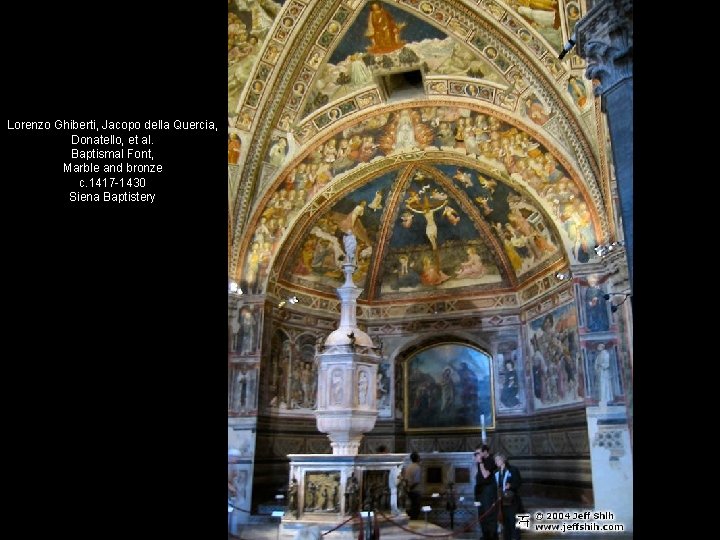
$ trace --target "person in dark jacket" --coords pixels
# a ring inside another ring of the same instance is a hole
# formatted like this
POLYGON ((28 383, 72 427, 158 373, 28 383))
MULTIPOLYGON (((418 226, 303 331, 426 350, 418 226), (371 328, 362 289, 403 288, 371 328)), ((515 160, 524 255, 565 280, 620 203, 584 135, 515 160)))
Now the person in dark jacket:
POLYGON ((497 495, 497 488, 495 482, 494 473, 496 469, 496 465, 487 445, 482 445, 477 447, 474 453, 474 458, 477 465, 476 481, 475 486, 475 501, 480 504, 478 507, 478 517, 481 527, 483 540, 497 540, 497 510, 494 506, 497 495))
POLYGON ((503 540, 519 540, 519 532, 516 528, 515 524, 516 520, 516 515, 520 510, 522 504, 520 499, 519 490, 522 483, 522 480, 518 469, 508 463, 507 456, 498 452, 495 456, 495 461, 497 469, 494 475, 495 481, 497 488, 498 518, 501 522, 503 526, 503 540))
POLYGON ((407 513, 410 519, 414 520, 419 519, 421 509, 420 505, 421 499, 421 467, 419 464, 419 454, 413 451, 410 455, 411 463, 405 469, 403 473, 403 477, 407 482, 407 487, 409 502, 407 513))

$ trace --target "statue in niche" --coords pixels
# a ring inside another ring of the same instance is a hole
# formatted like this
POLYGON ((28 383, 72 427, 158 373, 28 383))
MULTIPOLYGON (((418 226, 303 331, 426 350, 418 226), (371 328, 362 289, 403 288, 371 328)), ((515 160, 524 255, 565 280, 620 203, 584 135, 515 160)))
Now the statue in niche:
POLYGON ((288 506, 290 511, 295 517, 297 519, 299 518, 298 505, 297 494, 298 496, 298 485, 297 481, 295 477, 293 477, 290 484, 288 492, 288 496, 289 500, 288 506))
POLYGON ((344 394, 342 384, 343 386, 343 375, 341 369, 334 369, 331 374, 331 396, 330 403, 336 405, 341 405, 343 401, 344 394))
POLYGON ((339 510, 339 489, 338 484, 333 485, 332 501, 332 505, 333 511, 338 512, 339 510))
POLYGON ((318 486, 312 481, 308 483, 307 492, 307 498, 305 506, 305 511, 312 511, 316 509, 317 499, 317 494, 318 486))
POLYGON ((353 514, 358 512, 359 508, 358 504, 359 484, 354 472, 353 472, 347 482, 345 493, 345 510, 346 514, 353 514))
POLYGON ((358 379, 358 401, 360 405, 367 405, 368 401, 369 379, 366 371, 360 371, 358 379))

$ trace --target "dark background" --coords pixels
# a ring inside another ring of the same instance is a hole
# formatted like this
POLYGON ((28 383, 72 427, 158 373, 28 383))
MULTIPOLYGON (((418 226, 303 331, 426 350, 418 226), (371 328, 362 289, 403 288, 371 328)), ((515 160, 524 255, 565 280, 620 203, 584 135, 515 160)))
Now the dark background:
POLYGON ((180 532, 196 537, 222 537, 227 518, 221 494, 226 473, 226 390, 227 218, 226 13, 221 2, 186 5, 132 1, 120 3, 6 5, 4 36, 3 206, 6 344, 4 379, 6 460, 7 492, 12 501, 9 512, 30 537, 62 532, 77 537, 152 534, 164 538, 180 532), (151 205, 70 205, 67 198, 77 177, 63 174, 61 165, 69 159, 69 131, 8 131, 6 121, 57 120, 213 120, 219 131, 155 132, 153 150, 168 171, 152 177, 157 201, 151 205))

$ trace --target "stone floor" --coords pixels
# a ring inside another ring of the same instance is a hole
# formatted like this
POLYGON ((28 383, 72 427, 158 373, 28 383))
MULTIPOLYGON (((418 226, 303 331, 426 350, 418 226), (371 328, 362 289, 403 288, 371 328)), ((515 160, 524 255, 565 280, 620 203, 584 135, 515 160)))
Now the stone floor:
MULTIPOLYGON (((598 534, 582 533, 557 535, 550 533, 531 533, 523 532, 521 540, 632 540, 632 533, 612 533, 598 534)), ((278 526, 274 524, 249 524, 239 529, 240 536, 227 535, 229 540, 278 540, 278 526)), ((409 540, 414 539, 425 540, 430 536, 439 536, 444 531, 432 525, 426 530, 422 521, 411 522, 409 527, 419 532, 418 536, 410 533, 400 536, 393 535, 393 539, 402 538, 409 540)), ((481 538, 478 532, 456 533, 452 536, 453 539, 474 540, 481 538)), ((332 540, 332 534, 326 538, 332 540)), ((443 540, 449 539, 449 537, 444 537, 443 540)))
MULTIPOLYGON (((451 531, 448 514, 444 509, 435 511, 430 514, 430 523, 426 524, 424 520, 410 521, 408 527, 419 534, 413 534, 392 526, 388 529, 381 530, 381 539, 394 540, 408 540, 413 539, 426 540, 430 537, 439 537, 443 540, 459 539, 464 540, 480 540, 481 536, 476 520, 476 509, 472 507, 458 508, 455 515, 453 530, 457 531, 451 536, 441 536, 451 531), (466 523, 474 527, 470 532, 459 532, 466 523)), ((262 515, 254 515, 250 517, 251 523, 239 526, 236 535, 228 535, 228 540, 286 540, 279 535, 279 519, 270 517, 270 508, 263 507, 262 515)), ((523 531, 521 540, 632 540, 632 533, 568 533, 562 534, 546 532, 542 533, 537 532, 523 531)), ((584 508, 575 502, 529 497, 524 500, 529 513, 542 509, 556 510, 565 509, 572 511, 592 510, 592 507, 584 508)), ((326 538, 330 540, 339 540, 342 535, 330 533, 326 538)))

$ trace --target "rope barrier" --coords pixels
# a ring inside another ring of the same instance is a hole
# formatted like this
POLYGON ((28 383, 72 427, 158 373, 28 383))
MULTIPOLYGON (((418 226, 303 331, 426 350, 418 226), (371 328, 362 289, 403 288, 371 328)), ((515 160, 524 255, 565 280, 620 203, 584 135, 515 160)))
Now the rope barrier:
MULTIPOLYGON (((453 532, 440 535, 435 535, 422 533, 405 527, 401 524, 394 521, 380 510, 375 511, 386 521, 407 532, 417 535, 429 538, 445 538, 454 536, 457 533, 453 532)), ((495 508, 497 501, 495 501, 485 512, 472 521, 463 526, 459 531, 461 534, 469 531, 483 518, 487 515, 495 508)))
MULTIPOLYGON (((322 537, 333 532, 357 517, 356 515, 351 515, 350 517, 338 525, 327 531, 323 533, 321 533, 322 537)), ((360 521, 362 524, 362 519, 360 516, 360 521)))
POLYGON ((236 506, 229 501, 231 500, 228 500, 228 506, 232 507, 234 510, 238 510, 242 512, 244 512, 249 514, 252 513, 248 510, 243 509, 236 506))
POLYGON ((387 521, 401 529, 412 534, 426 537, 431 538, 445 538, 453 535, 452 533, 440 535, 433 535, 421 533, 415 530, 409 529, 398 523, 393 521, 381 511, 377 512, 387 521))
MULTIPOLYGON (((403 530, 412 534, 428 538, 446 538, 454 536, 455 532, 439 535, 422 533, 416 530, 410 529, 394 521, 381 510, 375 509, 374 512, 378 514, 387 522, 403 530)), ((350 516, 345 520, 326 532, 321 533, 321 536, 325 536, 339 529, 351 521, 355 520, 359 521, 362 530, 364 526, 361 512, 350 516)), ((492 511, 497 504, 497 499, 485 512, 472 521, 463 526, 458 532, 464 533, 470 531, 478 522, 492 511)), ((251 512, 233 505, 228 499, 228 505, 234 509, 248 514, 251 512)))

